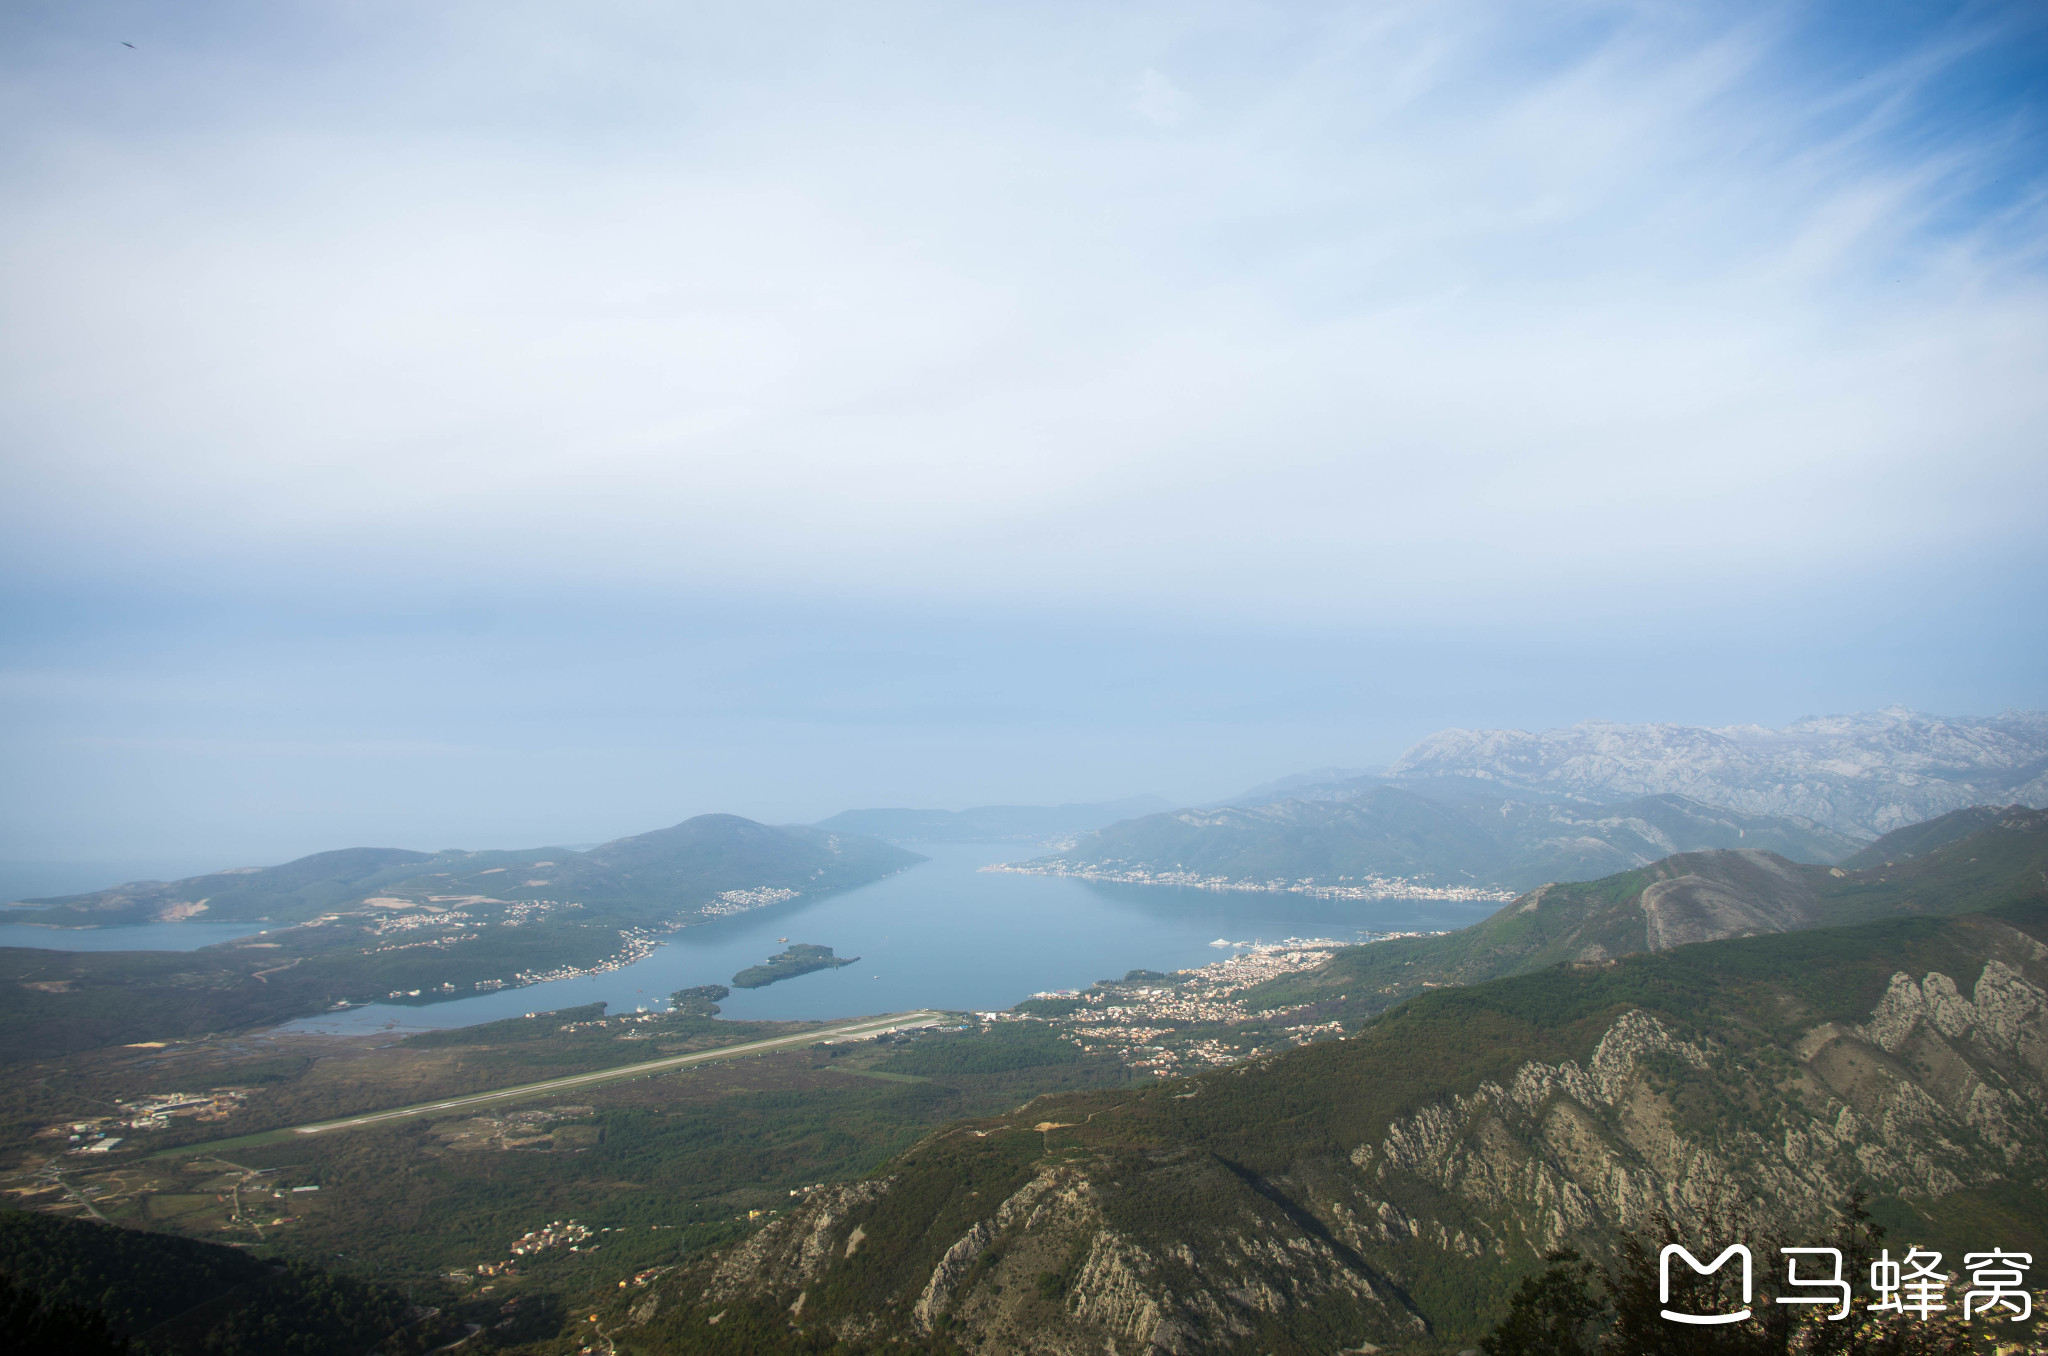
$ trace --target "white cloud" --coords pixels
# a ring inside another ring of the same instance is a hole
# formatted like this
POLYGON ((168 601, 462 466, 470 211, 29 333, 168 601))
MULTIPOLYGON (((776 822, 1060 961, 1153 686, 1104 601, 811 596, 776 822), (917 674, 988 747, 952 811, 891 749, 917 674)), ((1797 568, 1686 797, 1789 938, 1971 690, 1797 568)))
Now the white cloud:
POLYGON ((1195 99, 1158 70, 1147 69, 1137 79, 1131 102, 1131 110, 1144 121, 1163 128, 1176 127, 1188 120, 1195 110, 1195 99))
POLYGON ((432 23, 392 8, 319 57, 261 26, 104 74, 74 53, 15 81, 22 151, 0 179, 8 529, 59 568, 211 556, 430 581, 542 574, 649 588, 714 577, 879 595, 1054 596, 1273 607, 1454 606, 1620 578, 1648 592, 1688 578, 1856 570, 1950 543, 2020 537, 2044 491, 2048 301, 2022 220, 1957 226, 1958 204, 2001 169, 1990 134, 1905 153, 1886 139, 1946 52, 1828 82, 1800 75, 1782 25, 1595 4, 1564 11, 1476 4, 1317 11, 1246 6, 1112 16, 1092 6, 984 16, 751 9, 454 11, 432 23), (1163 138, 1104 112, 1118 89, 1163 138))

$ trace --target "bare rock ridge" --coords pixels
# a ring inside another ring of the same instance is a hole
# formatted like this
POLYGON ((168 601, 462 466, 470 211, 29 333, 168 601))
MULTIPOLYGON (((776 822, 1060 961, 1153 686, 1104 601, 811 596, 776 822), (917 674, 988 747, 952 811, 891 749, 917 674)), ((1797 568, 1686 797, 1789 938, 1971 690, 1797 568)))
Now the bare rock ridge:
POLYGON ((1425 739, 1399 758, 1384 776, 1398 781, 1448 783, 1605 802, 1652 794, 1676 794, 1750 813, 1802 817, 1851 835, 1873 836, 1975 804, 2048 805, 2048 712, 2008 712, 1991 718, 1941 718, 1896 707, 1873 713, 1809 718, 1776 730, 1755 726, 1713 728, 1592 721, 1540 732, 1450 729, 1425 739))
POLYGON ((1656 951, 1694 942, 1795 930, 1814 924, 1816 899, 1812 885, 1794 865, 1766 851, 1724 851, 1691 855, 1687 873, 1655 881, 1643 888, 1638 901, 1644 917, 1647 950, 1656 951))
MULTIPOLYGON (((918 1343, 940 1334, 962 1349, 1072 1353, 1453 1350, 1486 1328, 1516 1279, 1556 1245, 1596 1246, 1660 1210, 1686 1222, 1712 1199, 1767 1202, 1777 1224, 1819 1236, 1853 1188, 1873 1190, 1879 1211, 1931 1248, 2048 1244, 2048 1218, 2036 1208, 2048 1183, 2048 899, 1975 914, 1726 940, 1425 994, 1341 1040, 1142 1089, 1057 1096, 934 1134, 867 1182, 819 1193, 736 1248, 667 1277, 657 1321, 610 1331, 621 1353, 681 1347, 715 1321, 732 1341, 918 1343)), ((1768 879, 1788 909, 1806 896, 1774 863, 1743 860, 1717 879, 1680 871, 1660 878, 1674 918, 1714 917, 1718 895, 1768 879)))

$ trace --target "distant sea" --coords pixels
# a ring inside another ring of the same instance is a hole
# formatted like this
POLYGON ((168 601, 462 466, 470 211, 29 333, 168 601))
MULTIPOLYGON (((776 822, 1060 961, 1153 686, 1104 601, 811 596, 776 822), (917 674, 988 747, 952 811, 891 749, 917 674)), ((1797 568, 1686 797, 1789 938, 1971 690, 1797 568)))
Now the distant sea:
POLYGON ((382 1029, 451 1027, 604 1000, 614 1013, 655 1006, 679 988, 719 982, 797 941, 827 946, 862 962, 732 994, 721 1006, 733 1019, 829 1019, 919 1008, 1001 1010, 1038 992, 1077 988, 1139 968, 1171 970, 1208 964, 1234 953, 1210 943, 1324 937, 1350 943, 1366 932, 1454 929, 1479 921, 1499 906, 1404 900, 1326 901, 1306 896, 1111 884, 979 871, 980 866, 1035 856, 1035 851, 1008 843, 912 845, 933 860, 871 885, 813 900, 802 899, 683 929, 641 962, 616 971, 422 1006, 378 1004, 298 1021, 289 1029, 357 1033, 382 1029))
POLYGON ((0 861, 0 904, 103 890, 119 884, 145 880, 178 880, 236 864, 216 857, 207 859, 182 859, 160 858, 89 861, 0 861))

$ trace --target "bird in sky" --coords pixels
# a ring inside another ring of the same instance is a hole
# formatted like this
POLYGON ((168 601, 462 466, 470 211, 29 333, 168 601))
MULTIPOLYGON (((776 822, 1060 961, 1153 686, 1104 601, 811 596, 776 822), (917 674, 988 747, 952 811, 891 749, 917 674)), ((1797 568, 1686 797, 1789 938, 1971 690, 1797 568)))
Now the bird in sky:
POLYGON ((129 42, 123 41, 122 45, 131 49, 134 49, 135 45, 129 42))

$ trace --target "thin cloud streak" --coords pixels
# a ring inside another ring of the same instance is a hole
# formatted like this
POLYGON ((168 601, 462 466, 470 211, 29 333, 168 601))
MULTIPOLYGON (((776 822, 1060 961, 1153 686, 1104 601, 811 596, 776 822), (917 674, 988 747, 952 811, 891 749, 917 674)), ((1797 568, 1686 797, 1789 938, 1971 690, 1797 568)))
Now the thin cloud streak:
POLYGON ((2048 702, 2039 505, 2048 501, 2048 153, 2041 112, 2048 30, 2036 7, 1608 3, 945 5, 410 5, 17 6, 0 23, 0 516, 0 751, 21 774, 0 800, 0 853, 46 858, 219 846, 223 860, 259 860, 351 840, 443 844, 595 839, 704 809, 811 818, 851 805, 1218 795, 1301 765, 1378 762, 1440 724, 1541 726, 1589 716, 1730 723, 1905 703, 1956 714, 2048 702))
POLYGON ((1251 604, 1278 588, 1322 608, 1287 579, 1301 565, 1372 574, 1355 529, 1413 566, 1380 577, 1389 592, 1439 577, 1452 595, 1527 563, 1516 538, 1609 543, 1544 556, 1563 581, 1630 562, 1655 587, 1671 581, 1645 554, 1674 539, 1734 570, 1879 563, 1904 531, 1938 542, 2025 531, 2020 504, 2041 494, 2045 291, 2021 220, 1941 231, 1948 204, 1989 178, 2038 170, 1986 128, 1901 152, 1896 143, 1939 81, 1986 41, 1969 31, 1831 80, 1799 70, 1785 13, 1767 9, 1714 26, 1652 7, 1580 7, 1521 22, 1509 7, 1429 7, 1300 17, 1240 6, 1121 23, 1069 12, 1031 36, 986 15, 957 25, 915 8, 780 51, 747 82, 712 75, 721 52, 762 53, 764 33, 728 9, 675 18, 603 9, 574 28, 527 10, 496 40, 444 21, 423 63, 345 55, 276 110, 190 96, 194 125, 143 135, 141 150, 44 119, 41 170, 16 174, 10 237, 12 487, 22 533, 57 552, 110 528, 142 555, 291 559, 345 572, 636 580, 721 577, 889 594, 1092 592, 1106 575, 1143 597, 1192 586, 1251 604), (428 89, 441 78, 507 120, 464 123, 428 89), (1175 117, 1120 111, 1117 86, 1175 93, 1175 117), (1539 55, 1521 46, 1567 12, 1587 36, 1539 55), (1808 505, 1847 492, 1858 511, 1814 522, 1808 505), (880 54, 899 41, 935 59, 916 73, 880 54), (385 76, 379 97, 347 102, 347 76, 385 76), (1254 59, 1234 68, 1220 47, 1248 33, 1254 59), (1663 506, 1654 535, 1627 522, 1643 503, 1663 506), (1081 26, 1098 39, 1082 61, 1064 53, 1081 26), (941 69, 973 48, 975 72, 941 69))

